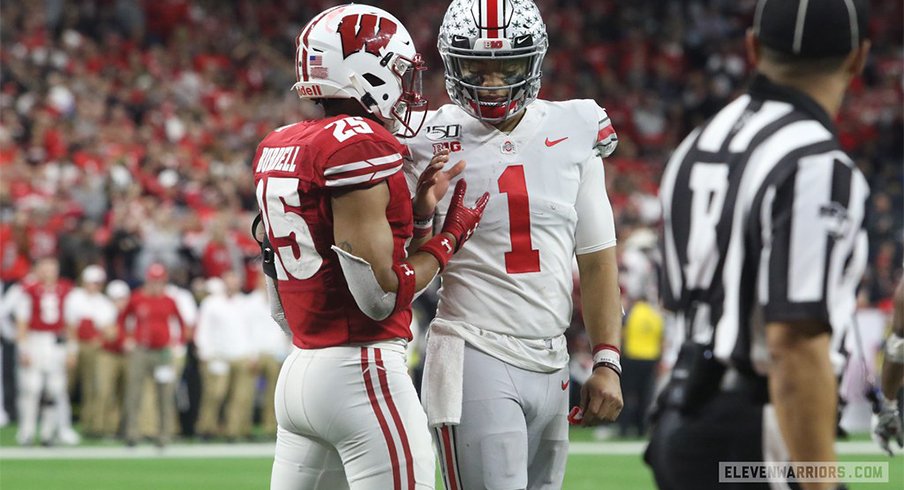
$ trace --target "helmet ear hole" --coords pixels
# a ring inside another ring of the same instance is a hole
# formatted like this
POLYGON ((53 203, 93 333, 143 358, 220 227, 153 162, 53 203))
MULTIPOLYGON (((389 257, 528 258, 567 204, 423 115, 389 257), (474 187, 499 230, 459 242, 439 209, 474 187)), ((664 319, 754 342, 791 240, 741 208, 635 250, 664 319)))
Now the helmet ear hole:
POLYGON ((385 84, 385 81, 377 76, 371 73, 366 73, 361 76, 373 87, 378 87, 385 84))
POLYGON ((389 95, 384 93, 382 97, 383 100, 385 101, 389 99, 389 95))

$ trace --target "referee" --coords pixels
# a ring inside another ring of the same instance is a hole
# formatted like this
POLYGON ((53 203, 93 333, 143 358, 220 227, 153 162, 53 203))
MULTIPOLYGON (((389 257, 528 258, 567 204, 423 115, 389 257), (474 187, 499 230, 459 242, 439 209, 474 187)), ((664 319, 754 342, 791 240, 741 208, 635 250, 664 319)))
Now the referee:
MULTIPOLYGON (((645 457, 661 489, 729 488, 732 484, 720 480, 719 462, 834 462, 837 386, 830 352, 854 317, 856 290, 867 259, 867 238, 863 219, 869 191, 866 179, 840 147, 833 122, 850 81, 861 73, 868 55, 866 0, 759 0, 746 42, 748 56, 757 71, 746 94, 733 101, 686 138, 672 156, 664 172, 660 190, 664 216, 663 243, 663 304, 674 313, 686 337, 668 385, 660 397, 656 424, 645 457)), ((789 488, 834 489, 838 482, 792 483, 789 488)), ((734 484, 744 489, 789 487, 784 483, 734 484)))

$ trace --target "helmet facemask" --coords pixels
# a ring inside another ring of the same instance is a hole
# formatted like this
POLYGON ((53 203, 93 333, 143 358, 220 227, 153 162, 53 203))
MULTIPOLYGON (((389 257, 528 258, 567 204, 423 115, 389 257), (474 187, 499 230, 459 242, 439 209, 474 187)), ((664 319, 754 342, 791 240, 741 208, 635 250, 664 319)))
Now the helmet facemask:
POLYGON ((391 71, 398 79, 401 86, 401 94, 395 104, 389 109, 392 120, 387 123, 390 127, 390 131, 401 137, 412 137, 418 133, 425 119, 428 108, 428 101, 423 95, 423 88, 422 79, 426 66, 421 55, 418 53, 411 59, 396 53, 389 63, 391 71))

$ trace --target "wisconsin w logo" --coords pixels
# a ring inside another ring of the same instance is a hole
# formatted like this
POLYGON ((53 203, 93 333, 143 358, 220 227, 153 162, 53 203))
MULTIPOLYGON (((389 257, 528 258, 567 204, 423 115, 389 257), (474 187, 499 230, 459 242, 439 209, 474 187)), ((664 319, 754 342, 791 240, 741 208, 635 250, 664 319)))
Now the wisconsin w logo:
POLYGON ((341 38, 344 59, 362 49, 375 56, 381 56, 380 50, 386 47, 390 39, 397 32, 397 24, 386 18, 379 18, 379 28, 377 28, 377 16, 370 14, 359 15, 355 14, 344 17, 337 28, 341 38))

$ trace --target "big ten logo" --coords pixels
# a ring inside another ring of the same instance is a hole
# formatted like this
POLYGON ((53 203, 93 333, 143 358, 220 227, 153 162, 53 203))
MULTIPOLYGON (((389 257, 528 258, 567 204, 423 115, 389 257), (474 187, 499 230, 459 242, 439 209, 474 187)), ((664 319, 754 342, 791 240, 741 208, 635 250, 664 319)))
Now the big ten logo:
POLYGON ((461 151, 462 147, 460 141, 452 141, 448 142, 433 143, 433 149, 434 155, 445 149, 451 152, 456 152, 461 151))
POLYGON ((503 40, 484 40, 483 43, 483 49, 493 50, 502 49, 504 45, 503 40))

